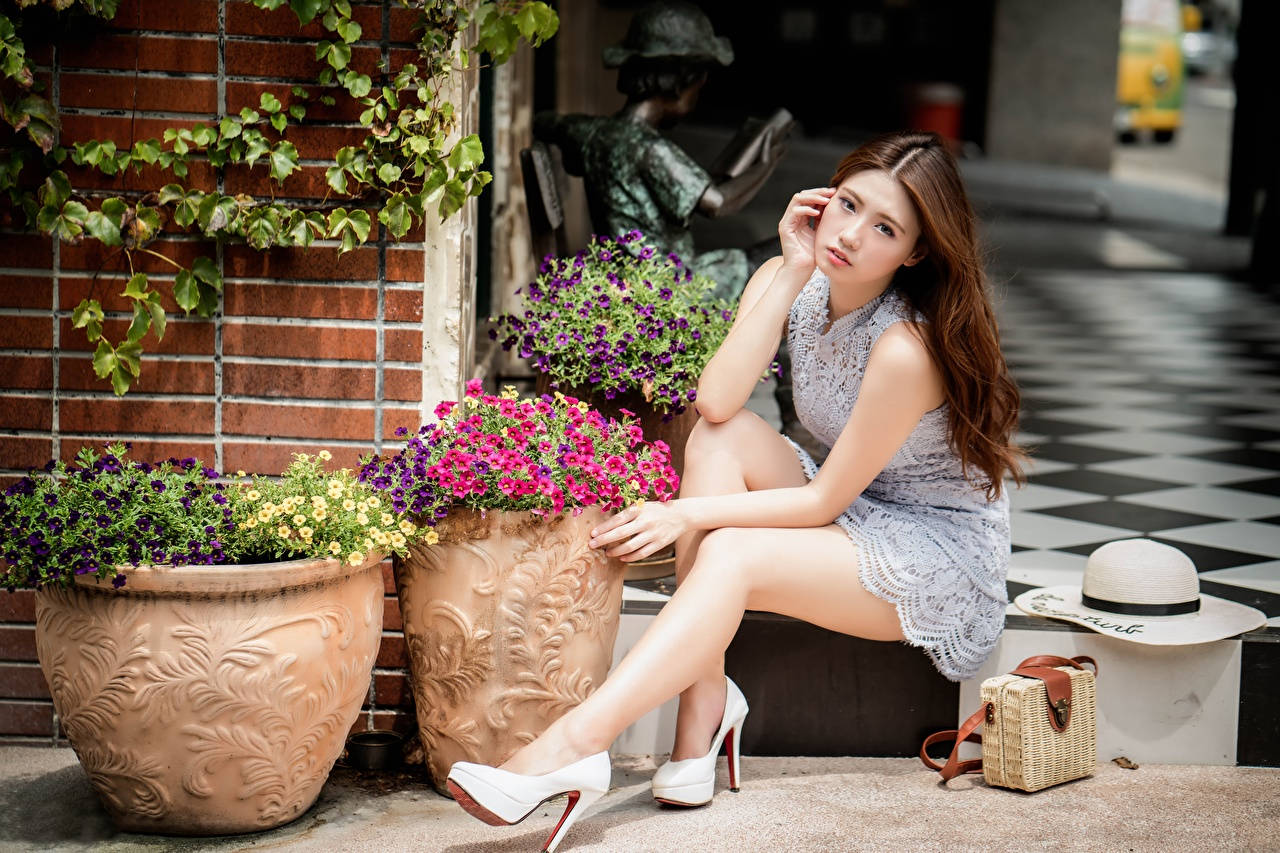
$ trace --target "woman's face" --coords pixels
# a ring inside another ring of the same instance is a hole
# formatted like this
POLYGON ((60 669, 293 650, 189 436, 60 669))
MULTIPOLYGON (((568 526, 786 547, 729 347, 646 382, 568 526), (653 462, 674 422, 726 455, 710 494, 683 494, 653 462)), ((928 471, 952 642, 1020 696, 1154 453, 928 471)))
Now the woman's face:
POLYGON ((887 286, 897 268, 918 262, 925 253, 915 251, 920 234, 919 222, 914 206, 902 185, 882 170, 864 170, 852 174, 841 183, 819 217, 815 234, 815 261, 817 266, 832 282, 850 286, 881 284, 887 286))

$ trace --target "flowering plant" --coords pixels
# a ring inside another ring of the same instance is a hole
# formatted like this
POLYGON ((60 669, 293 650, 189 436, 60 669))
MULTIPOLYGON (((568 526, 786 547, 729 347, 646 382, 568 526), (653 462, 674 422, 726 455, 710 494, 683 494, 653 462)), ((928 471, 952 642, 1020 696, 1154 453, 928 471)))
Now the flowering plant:
MULTIPOLYGON (((315 456, 295 452, 294 461, 278 480, 258 476, 236 480, 239 487, 230 491, 234 532, 227 547, 228 554, 239 561, 252 561, 264 558, 335 557, 360 566, 371 552, 392 552, 406 556, 409 542, 418 535, 417 525, 406 519, 395 519, 371 488, 359 482, 348 468, 329 474, 320 464, 332 458, 327 450, 315 456)), ((432 543, 435 531, 428 531, 427 542, 432 543)))
MULTIPOLYGON (((381 498, 347 469, 326 473, 320 464, 332 458, 326 450, 313 457, 301 453, 278 480, 239 473, 223 482, 216 471, 191 458, 151 464, 127 459, 128 444, 115 443, 102 455, 83 447, 74 463, 52 462, 9 487, 0 498, 0 554, 7 563, 0 574, 0 585, 9 588, 71 583, 77 574, 111 578, 118 589, 126 582, 119 568, 127 565, 248 563, 287 559, 336 557, 358 566, 373 552, 407 554, 409 542, 424 534, 414 523, 386 512, 381 498)), ((435 540, 435 531, 425 531, 429 544, 435 540)))
POLYGON ((568 511, 574 516, 593 504, 608 512, 648 498, 666 501, 678 487, 678 477, 670 464, 669 448, 663 441, 645 442, 638 426, 628 417, 621 422, 607 418, 576 399, 559 393, 523 400, 510 386, 499 396, 484 394, 479 379, 468 381, 464 402, 444 401, 434 411, 439 423, 423 426, 398 454, 389 457, 367 456, 358 477, 388 496, 394 512, 421 515, 432 526, 456 505, 479 509, 526 510, 539 515, 568 511))
POLYGON ((560 387, 589 387, 600 389, 608 401, 627 391, 638 391, 659 411, 675 416, 696 398, 696 381, 732 326, 733 304, 711 298, 715 283, 685 266, 674 252, 660 257, 637 230, 617 237, 594 237, 588 247, 571 258, 544 258, 537 279, 523 291, 521 312, 491 318, 490 338, 501 338, 504 351, 518 345, 518 352, 560 387))
POLYGON ((7 488, 0 500, 0 552, 6 562, 0 583, 7 588, 71 582, 74 575, 93 574, 100 578, 112 577, 117 589, 125 582, 117 567, 128 564, 165 563, 177 565, 227 562, 226 536, 230 533, 232 511, 224 484, 214 482, 218 472, 201 466, 196 459, 171 459, 154 465, 126 459, 128 444, 110 444, 102 456, 87 448, 82 448, 72 464, 52 460, 44 469, 49 476, 29 475, 7 488))

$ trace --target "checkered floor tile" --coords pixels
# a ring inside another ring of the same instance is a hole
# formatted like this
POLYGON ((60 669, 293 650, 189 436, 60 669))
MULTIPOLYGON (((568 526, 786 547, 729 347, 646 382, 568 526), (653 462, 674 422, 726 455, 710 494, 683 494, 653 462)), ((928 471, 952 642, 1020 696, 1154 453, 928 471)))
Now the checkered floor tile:
POLYGON ((1079 582, 1088 554, 1111 539, 1142 535, 1179 548, 1197 564, 1204 592, 1255 606, 1267 613, 1271 625, 1280 624, 1280 354, 1280 310, 1242 286, 1217 276, 1161 273, 1090 274, 1026 271, 1004 287, 1000 313, 1003 346, 1023 393, 1023 436, 1035 459, 1026 487, 1011 492, 1013 547, 1009 576, 1010 596, 1034 586, 1079 582))

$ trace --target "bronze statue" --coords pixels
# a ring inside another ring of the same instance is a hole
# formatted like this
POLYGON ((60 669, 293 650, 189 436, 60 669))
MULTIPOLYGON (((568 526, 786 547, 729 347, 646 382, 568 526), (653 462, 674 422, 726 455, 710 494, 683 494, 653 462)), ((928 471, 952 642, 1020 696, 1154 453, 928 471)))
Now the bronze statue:
POLYGON ((717 296, 736 300, 755 266, 777 248, 749 262, 747 250, 733 248, 696 252, 688 223, 694 212, 714 218, 735 212, 749 202, 775 168, 783 152, 781 140, 791 125, 789 113, 778 111, 769 122, 751 121, 712 166, 714 176, 657 131, 673 126, 692 111, 710 68, 731 64, 734 54, 727 39, 715 36, 709 19, 694 5, 676 0, 661 0, 635 13, 622 44, 604 49, 605 67, 619 67, 618 87, 627 97, 627 104, 614 116, 539 114, 535 120, 535 135, 560 147, 567 172, 583 177, 594 231, 615 235, 639 229, 658 250, 676 253, 695 270, 717 282, 717 296))

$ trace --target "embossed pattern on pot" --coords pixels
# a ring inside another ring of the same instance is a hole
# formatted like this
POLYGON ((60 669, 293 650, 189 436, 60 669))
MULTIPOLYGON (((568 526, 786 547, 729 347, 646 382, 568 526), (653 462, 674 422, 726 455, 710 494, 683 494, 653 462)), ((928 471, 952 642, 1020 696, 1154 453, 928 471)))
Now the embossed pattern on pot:
POLYGON ((624 564, 587 545, 591 528, 605 517, 597 508, 575 517, 564 515, 543 519, 530 513, 455 509, 435 527, 441 539, 436 546, 415 548, 407 560, 396 559, 395 571, 408 648, 420 733, 433 786, 443 794, 449 768, 457 760, 497 765, 590 695, 607 676, 619 622, 624 564))
POLYGON ((178 835, 214 835, 267 829, 297 818, 315 801, 367 693, 382 626, 383 587, 378 555, 356 568, 330 560, 263 565, 264 576, 295 569, 295 583, 255 589, 247 581, 254 567, 228 566, 234 579, 220 580, 208 566, 182 590, 183 569, 125 570, 131 580, 122 591, 82 583, 68 589, 48 587, 37 592, 37 649, 62 725, 94 787, 114 822, 123 830, 178 835))

